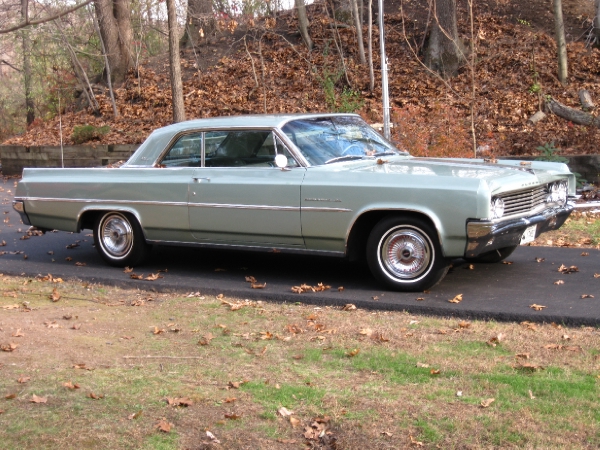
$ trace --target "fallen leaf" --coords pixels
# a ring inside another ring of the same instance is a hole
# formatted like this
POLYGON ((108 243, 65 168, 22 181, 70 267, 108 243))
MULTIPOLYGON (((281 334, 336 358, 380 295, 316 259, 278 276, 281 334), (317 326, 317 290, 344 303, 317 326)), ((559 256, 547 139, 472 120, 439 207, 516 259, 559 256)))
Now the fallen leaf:
POLYGON ((208 438, 216 444, 220 444, 220 442, 213 433, 207 430, 206 429, 206 434, 208 438))
POLYGON ((57 288, 54 288, 51 295, 49 297, 50 300, 52 300, 52 302, 56 302, 60 300, 61 296, 59 292, 58 293, 57 288))
POLYGON ((164 278, 158 273, 154 274, 152 274, 148 276, 145 278, 144 279, 148 281, 154 281, 160 278, 164 278))
POLYGON ((422 297, 419 297, 415 299, 418 301, 423 301, 426 299, 422 297))
POLYGON ((138 418, 143 415, 143 410, 138 410, 137 412, 133 413, 128 416, 128 420, 133 420, 138 418))
POLYGON ((252 283, 251 286, 252 289, 264 289, 266 287, 267 283, 266 282, 262 284, 256 283, 252 283))
POLYGON ((245 279, 246 282, 253 283, 257 283, 257 281, 255 277, 251 276, 246 276, 245 279))
POLYGON ((594 273, 594 278, 600 278, 600 273, 594 273))
POLYGON ((532 400, 536 398, 533 394, 532 391, 533 390, 530 390, 528 391, 530 399, 532 399, 532 400))
POLYGON ((430 372, 431 375, 439 375, 441 372, 441 370, 439 369, 431 369, 430 372))
POLYGON ((540 263, 545 261, 545 258, 536 257, 535 260, 536 262, 540 263))
POLYGON ((65 260, 69 262, 72 261, 72 257, 66 257, 65 260))
POLYGON ((31 377, 27 376, 25 376, 17 379, 17 382, 22 384, 26 383, 30 381, 31 377))
POLYGON ((488 408, 495 400, 495 398, 490 398, 481 401, 480 406, 483 408, 488 408))
POLYGON ((584 257, 589 256, 589 253, 587 252, 582 252, 581 255, 582 256, 584 257))
POLYGON ((73 324, 71 327, 71 329, 75 330, 79 330, 81 327, 81 323, 76 323, 78 324, 73 324))
POLYGON ((12 337, 24 337, 24 334, 22 333, 20 328, 18 328, 12 335, 12 337))
POLYGON ((460 303, 463 299, 463 294, 458 294, 452 299, 448 300, 448 302, 453 303, 460 303))
POLYGON ((581 299, 592 298, 594 298, 594 295, 590 294, 582 294, 581 297, 581 299))
POLYGON ((349 357, 353 357, 359 354, 360 353, 360 349, 356 348, 350 351, 346 354, 349 357))
POLYGON ((534 304, 530 305, 530 308, 536 311, 542 311, 542 310, 547 307, 543 305, 534 304))
POLYGON ((462 329, 470 328, 471 324, 470 322, 462 321, 458 323, 458 327, 462 329))
POLYGON ((558 269, 558 272, 565 274, 569 274, 571 273, 578 272, 579 270, 577 266, 572 266, 568 267, 562 264, 561 265, 558 269))
POLYGON ((1 350, 7 352, 11 352, 15 350, 18 346, 18 344, 10 343, 6 344, 1 344, 0 347, 1 350))
POLYGON ((280 407, 277 411, 281 416, 285 418, 294 414, 294 411, 291 411, 284 407, 280 407))
POLYGON ((163 329, 159 329, 159 328, 155 326, 153 332, 154 335, 156 335, 164 333, 166 331, 163 329))
POLYGON ((339 293, 340 292, 344 291, 344 287, 343 286, 339 286, 337 289, 339 293))
POLYGON ((43 397, 33 394, 31 400, 30 398, 30 402, 35 403, 47 403, 47 397, 43 397))
POLYGON ((302 422, 298 419, 292 416, 288 418, 290 419, 289 420, 291 425, 294 428, 300 425, 301 423, 302 422))
POLYGON ((76 383, 74 384, 70 381, 63 383, 63 386, 69 389, 75 390, 73 389, 78 389, 80 388, 79 384, 76 383))
POLYGON ((558 280, 553 283, 556 285, 562 285, 564 284, 564 280, 558 280))
POLYGON ((131 273, 129 274, 131 279, 135 279, 142 280, 144 279, 144 274, 138 275, 134 273, 131 273))
POLYGON ((17 397, 17 394, 16 393, 12 393, 10 394, 6 394, 4 398, 8 400, 11 399, 13 399, 17 397))
POLYGON ((242 416, 234 413, 228 413, 224 414, 224 416, 226 419, 234 420, 238 420, 241 419, 242 416))
POLYGON ((341 309, 344 311, 348 311, 355 310, 358 308, 353 304, 347 304, 341 309))
POLYGON ((89 398, 96 400, 102 399, 104 398, 104 394, 98 395, 92 392, 89 392, 88 395, 89 398))
POLYGON ((178 406, 184 407, 188 407, 193 405, 193 401, 190 399, 186 397, 187 398, 166 398, 166 401, 169 406, 177 407, 178 406))
POLYGON ((227 397, 229 398, 225 398, 224 403, 232 403, 236 401, 237 399, 234 397, 227 397))
POLYGON ((214 335, 213 337, 212 333, 206 333, 198 342, 198 344, 201 345, 206 346, 204 345, 209 345, 212 339, 214 339, 214 335))
POLYGON ((508 261, 504 260, 503 262, 502 260, 502 264, 508 265, 512 265, 513 263, 512 261, 508 261))
POLYGON ((173 424, 168 422, 166 418, 163 418, 159 420, 159 422, 155 425, 155 429, 156 429, 161 432, 168 433, 170 432, 173 426, 173 424))
POLYGON ((82 262, 77 262, 76 261, 75 266, 82 267, 87 265, 86 263, 82 262))

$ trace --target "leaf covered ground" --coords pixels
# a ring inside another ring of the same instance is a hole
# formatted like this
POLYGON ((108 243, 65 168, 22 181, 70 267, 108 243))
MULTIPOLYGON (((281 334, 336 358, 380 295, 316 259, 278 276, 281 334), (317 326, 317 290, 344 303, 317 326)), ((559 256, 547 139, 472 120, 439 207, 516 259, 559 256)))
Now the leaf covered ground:
POLYGON ((0 423, 3 449, 69 448, 154 449, 245 448, 277 449, 506 448, 597 448, 600 444, 600 333, 596 327, 568 328, 558 324, 502 323, 433 318, 402 313, 262 302, 202 295, 201 291, 184 295, 145 293, 44 277, 30 279, 1 276, 0 281, 0 423))
MULTIPOLYGON (((309 6, 310 31, 316 46, 311 53, 306 50, 297 34, 297 19, 288 13, 281 13, 277 19, 223 21, 219 33, 195 50, 186 50, 183 57, 185 106, 188 119, 233 114, 294 112, 317 112, 346 109, 359 106, 358 112, 370 122, 382 122, 381 93, 378 69, 374 91, 369 91, 369 67, 358 62, 354 29, 329 17, 323 3, 309 6), (348 79, 344 75, 338 45, 342 50, 348 79)), ((600 98, 599 49, 586 47, 585 42, 593 14, 592 2, 572 0, 563 2, 569 40, 569 85, 561 86, 556 77, 556 46, 554 41, 551 4, 539 1, 523 3, 514 8, 508 1, 476 2, 474 28, 476 52, 475 81, 475 123, 478 145, 497 155, 536 153, 536 146, 551 142, 565 154, 597 152, 598 129, 576 125, 552 115, 533 127, 526 120, 539 109, 547 95, 579 109, 578 89, 588 89, 594 99, 600 98)), ((386 4, 386 45, 389 62, 390 91, 395 140, 415 155, 434 156, 473 156, 470 134, 471 74, 469 66, 465 66, 458 76, 446 82, 429 74, 419 60, 422 56, 422 41, 427 15, 423 2, 405 1, 386 4)), ((87 112, 67 110, 62 117, 64 144, 70 144, 75 125, 109 126, 111 131, 94 142, 111 144, 140 143, 154 128, 171 123, 172 115, 166 55, 144 62, 116 92, 120 118, 114 119, 106 90, 98 94, 102 115, 98 118, 87 112)), ((60 144, 59 117, 46 121, 37 121, 25 134, 8 140, 4 144, 27 145, 56 145, 60 144)), ((459 33, 468 48, 472 42, 467 11, 459 7, 459 33)), ((378 31, 374 28, 374 67, 379 68, 378 31)))

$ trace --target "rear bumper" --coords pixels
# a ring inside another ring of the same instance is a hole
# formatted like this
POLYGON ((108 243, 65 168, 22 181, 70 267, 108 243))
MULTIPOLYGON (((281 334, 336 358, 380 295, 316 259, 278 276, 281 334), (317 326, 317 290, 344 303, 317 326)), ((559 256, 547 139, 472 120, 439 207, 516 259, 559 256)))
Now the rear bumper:
POLYGON ((526 229, 532 225, 536 225, 535 238, 547 231, 558 229, 565 221, 574 209, 573 205, 569 203, 565 207, 549 209, 533 216, 505 221, 483 221, 471 220, 467 221, 467 245, 465 253, 465 257, 475 257, 493 250, 519 245, 523 234, 526 229))
POLYGON ((25 211, 24 205, 24 201, 20 200, 14 200, 13 203, 13 207, 19 214, 21 218, 22 223, 26 225, 31 225, 31 224, 25 211))

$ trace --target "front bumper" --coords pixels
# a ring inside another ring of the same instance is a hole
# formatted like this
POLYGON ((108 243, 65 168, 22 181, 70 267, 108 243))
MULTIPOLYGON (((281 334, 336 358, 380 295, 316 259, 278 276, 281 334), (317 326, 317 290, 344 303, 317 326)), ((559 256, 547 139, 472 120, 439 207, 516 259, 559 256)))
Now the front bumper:
POLYGON ((498 249, 519 245, 523 234, 527 228, 533 225, 537 225, 535 235, 536 239, 541 234, 547 231, 558 229, 565 221, 574 209, 573 204, 568 203, 565 207, 549 209, 535 215, 528 217, 503 221, 483 221, 471 220, 467 221, 467 245, 465 253, 465 257, 475 257, 488 252, 498 249))

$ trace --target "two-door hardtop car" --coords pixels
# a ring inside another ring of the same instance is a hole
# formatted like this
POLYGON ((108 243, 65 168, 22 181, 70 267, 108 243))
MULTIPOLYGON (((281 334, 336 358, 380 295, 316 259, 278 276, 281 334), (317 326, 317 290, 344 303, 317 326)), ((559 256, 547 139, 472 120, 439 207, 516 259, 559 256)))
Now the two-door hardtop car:
POLYGON ((461 257, 471 261, 496 262, 506 258, 518 245, 532 241, 540 233, 560 227, 573 209, 567 198, 575 194, 575 178, 564 163, 417 158, 397 149, 355 114, 305 114, 301 115, 255 115, 201 119, 179 123, 155 130, 123 166, 118 168, 24 169, 13 204, 24 222, 45 231, 55 229, 76 232, 92 228, 96 248, 107 263, 117 266, 135 266, 148 257, 152 244, 183 245, 289 252, 304 252, 366 260, 374 276, 391 289, 409 291, 426 290, 439 282, 446 274, 452 259, 461 257))

